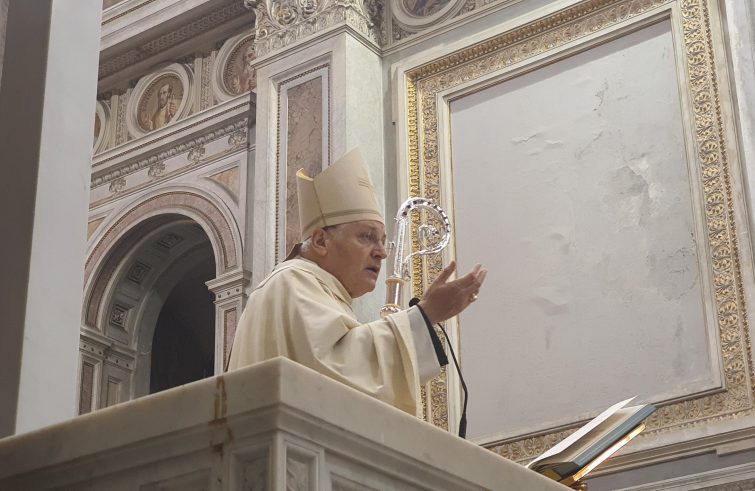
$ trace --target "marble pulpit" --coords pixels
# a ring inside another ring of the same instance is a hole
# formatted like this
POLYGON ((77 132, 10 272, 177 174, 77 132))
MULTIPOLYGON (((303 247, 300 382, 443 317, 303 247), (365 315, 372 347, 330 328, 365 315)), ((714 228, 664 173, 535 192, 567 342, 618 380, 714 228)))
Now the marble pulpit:
POLYGON ((501 457, 282 357, 91 413, 63 423, 0 440, 0 490, 183 490, 504 490, 555 491, 568 489, 501 457))

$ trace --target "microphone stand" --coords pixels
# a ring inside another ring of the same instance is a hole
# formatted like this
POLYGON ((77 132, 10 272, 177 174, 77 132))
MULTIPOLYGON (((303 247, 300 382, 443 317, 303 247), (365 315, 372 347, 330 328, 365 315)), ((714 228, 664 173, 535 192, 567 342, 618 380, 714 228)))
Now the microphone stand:
POLYGON ((460 369, 455 353, 451 345, 450 338, 442 325, 439 323, 437 324, 443 333, 445 338, 455 366, 460 379, 461 386, 462 386, 464 396, 462 412, 459 423, 458 436, 465 439, 467 424, 467 412, 468 390, 460 369))
MULTIPOLYGON (((459 423, 458 437, 465 438, 467 425, 467 413, 468 391, 467 387, 462 374, 454 351, 449 336, 441 323, 435 324, 440 328, 446 340, 446 344, 451 354, 452 359, 460 380, 464 396, 462 412, 459 423)), ((420 300, 416 296, 409 301, 409 306, 411 307, 418 304, 420 300)))

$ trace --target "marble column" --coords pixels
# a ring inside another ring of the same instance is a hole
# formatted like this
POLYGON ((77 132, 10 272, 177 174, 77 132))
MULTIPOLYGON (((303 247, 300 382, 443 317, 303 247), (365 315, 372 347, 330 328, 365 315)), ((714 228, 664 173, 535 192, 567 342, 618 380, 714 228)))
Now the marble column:
POLYGON ((41 1, 11 0, 8 5, 0 99, 0 142, 3 176, 0 180, 0 218, 4 236, 0 250, 0 307, 2 331, 0 345, 0 436, 29 431, 76 415, 76 383, 88 199, 95 107, 100 27, 102 6, 100 0, 69 0, 41 1))
MULTIPOLYGON (((258 284, 287 253, 291 245, 298 240, 298 218, 294 174, 302 166, 313 176, 350 149, 359 147, 367 163, 376 191, 382 203, 384 191, 383 100, 382 67, 379 44, 380 32, 367 2, 339 2, 332 0, 301 5, 288 0, 281 3, 282 8, 272 8, 270 1, 246 1, 256 12, 256 38, 257 104, 259 117, 256 124, 256 156, 253 195, 254 229, 248 243, 252 245, 252 286, 258 284)), ((354 305, 360 318, 375 318, 383 302, 382 293, 379 291, 354 305)))

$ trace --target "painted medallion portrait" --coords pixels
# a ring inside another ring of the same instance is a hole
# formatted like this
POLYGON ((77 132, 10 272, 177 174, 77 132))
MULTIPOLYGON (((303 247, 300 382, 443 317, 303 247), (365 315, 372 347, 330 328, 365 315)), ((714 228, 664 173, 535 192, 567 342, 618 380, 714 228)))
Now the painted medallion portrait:
POLYGON ((226 63, 223 73, 223 82, 227 90, 236 95, 248 92, 256 87, 256 75, 251 65, 256 57, 254 47, 254 38, 250 37, 238 45, 231 53, 226 63))
POLYGON ((402 0, 403 6, 407 13, 416 17, 426 17, 435 14, 449 4, 450 0, 402 0))
POLYGON ((163 127, 175 119, 184 94, 184 89, 180 79, 175 74, 166 74, 154 80, 144 92, 138 104, 138 123, 142 130, 147 131, 152 131, 163 127))

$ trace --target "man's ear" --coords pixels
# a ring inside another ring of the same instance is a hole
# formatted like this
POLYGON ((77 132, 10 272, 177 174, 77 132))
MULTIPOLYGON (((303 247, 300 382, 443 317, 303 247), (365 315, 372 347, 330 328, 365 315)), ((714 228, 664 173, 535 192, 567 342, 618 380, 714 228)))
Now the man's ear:
POLYGON ((313 252, 319 256, 324 257, 327 253, 328 243, 327 232, 321 228, 315 228, 312 234, 310 241, 310 248, 313 252))

